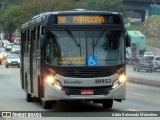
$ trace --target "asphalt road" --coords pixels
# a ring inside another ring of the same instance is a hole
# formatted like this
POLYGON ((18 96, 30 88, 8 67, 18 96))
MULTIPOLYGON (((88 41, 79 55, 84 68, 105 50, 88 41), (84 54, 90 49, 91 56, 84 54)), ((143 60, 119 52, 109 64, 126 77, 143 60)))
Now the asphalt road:
MULTIPOLYGON (((102 104, 85 103, 69 102, 59 103, 54 106, 53 109, 49 110, 44 110, 41 105, 41 104, 37 102, 31 103, 27 103, 25 99, 25 92, 21 89, 20 82, 20 69, 16 67, 5 68, 4 63, 0 66, 0 111, 50 111, 52 115, 52 116, 56 116, 67 117, 65 116, 72 117, 91 117, 98 116, 92 119, 92 120, 96 119, 100 117, 106 117, 109 112, 128 111, 139 111, 137 112, 144 111, 160 111, 160 101, 159 103, 160 97, 160 88, 156 87, 152 87, 148 86, 129 83, 127 83, 126 96, 126 100, 121 103, 117 102, 114 102, 113 109, 107 111, 102 109, 102 104)), ((146 78, 146 75, 151 76, 156 78, 158 74, 158 73, 144 73, 146 78)), ((134 74, 131 72, 134 72, 128 70, 128 74, 134 74)), ((138 73, 133 73, 137 75, 135 76, 138 77, 138 73)), ((108 119, 112 119, 114 118, 107 117, 108 119)), ((13 119, 11 118, 7 118, 7 120, 13 119)), ((0 118, 0 120, 5 120, 2 118, 0 118)), ((119 120, 121 120, 120 119, 116 118, 114 120, 118 119, 119 120)), ((99 118, 102 119, 104 118, 99 118)))
POLYGON ((133 65, 127 65, 127 69, 126 70, 128 71, 126 71, 129 83, 130 82, 132 82, 145 85, 153 86, 158 87, 160 88, 160 77, 159 79, 160 75, 160 69, 156 71, 151 73, 146 71, 147 70, 142 70, 138 72, 133 70, 133 65))

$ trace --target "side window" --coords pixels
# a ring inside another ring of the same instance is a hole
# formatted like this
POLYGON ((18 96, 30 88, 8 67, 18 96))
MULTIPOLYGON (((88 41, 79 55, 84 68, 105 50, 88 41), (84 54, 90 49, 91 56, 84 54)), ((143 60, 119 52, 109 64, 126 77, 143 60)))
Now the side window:
POLYGON ((55 38, 51 37, 53 38, 48 38, 48 43, 46 47, 46 61, 50 64, 57 64, 59 56, 58 45, 55 38))

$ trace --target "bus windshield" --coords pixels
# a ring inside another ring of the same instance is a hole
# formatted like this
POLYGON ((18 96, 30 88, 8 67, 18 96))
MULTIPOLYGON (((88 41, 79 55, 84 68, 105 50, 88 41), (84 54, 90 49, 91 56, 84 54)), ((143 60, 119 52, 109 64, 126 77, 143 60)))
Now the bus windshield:
POLYGON ((84 31, 72 30, 66 29, 68 30, 60 31, 50 31, 50 35, 48 35, 47 40, 46 48, 45 49, 46 63, 49 64, 56 66, 110 66, 119 65, 125 62, 124 57, 124 38, 122 32, 123 31, 117 30, 88 30, 84 31))

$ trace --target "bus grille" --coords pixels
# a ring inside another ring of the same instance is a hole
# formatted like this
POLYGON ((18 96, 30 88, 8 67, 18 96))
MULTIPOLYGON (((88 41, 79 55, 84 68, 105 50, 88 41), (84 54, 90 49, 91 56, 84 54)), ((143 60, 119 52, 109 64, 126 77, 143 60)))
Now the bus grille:
POLYGON ((108 91, 112 89, 112 87, 110 86, 106 86, 104 87, 63 87, 64 92, 65 90, 66 95, 80 95, 80 90, 94 90, 94 95, 106 95, 110 92, 108 91))
POLYGON ((101 77, 105 77, 110 76, 116 73, 116 71, 113 67, 112 69, 110 68, 111 69, 107 68, 65 68, 61 69, 59 73, 57 73, 65 77, 81 78, 92 78, 101 77))

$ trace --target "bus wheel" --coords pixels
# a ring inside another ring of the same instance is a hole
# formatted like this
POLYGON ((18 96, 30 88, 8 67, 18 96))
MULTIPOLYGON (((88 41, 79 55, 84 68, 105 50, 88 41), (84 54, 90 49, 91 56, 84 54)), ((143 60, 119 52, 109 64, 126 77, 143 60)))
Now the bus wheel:
POLYGON ((102 102, 104 110, 105 109, 111 109, 113 105, 113 99, 107 99, 109 100, 105 100, 102 102))
POLYGON ((42 99, 42 107, 45 109, 52 109, 52 102, 50 101, 43 101, 42 99))
POLYGON ((26 101, 29 102, 33 102, 34 100, 34 98, 32 98, 31 94, 26 91, 26 101))

